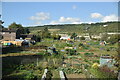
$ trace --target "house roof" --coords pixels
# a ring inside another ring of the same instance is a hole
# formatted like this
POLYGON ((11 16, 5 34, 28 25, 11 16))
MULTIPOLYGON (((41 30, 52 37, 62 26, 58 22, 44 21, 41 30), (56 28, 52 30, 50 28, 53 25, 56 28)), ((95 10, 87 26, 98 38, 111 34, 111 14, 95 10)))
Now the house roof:
POLYGON ((34 37, 34 35, 28 34, 21 34, 21 37, 30 38, 34 37))
POLYGON ((110 56, 101 56, 101 58, 108 59, 112 59, 112 57, 110 56))
POLYGON ((6 29, 4 28, 0 31, 5 32, 16 32, 18 30, 16 29, 6 29))

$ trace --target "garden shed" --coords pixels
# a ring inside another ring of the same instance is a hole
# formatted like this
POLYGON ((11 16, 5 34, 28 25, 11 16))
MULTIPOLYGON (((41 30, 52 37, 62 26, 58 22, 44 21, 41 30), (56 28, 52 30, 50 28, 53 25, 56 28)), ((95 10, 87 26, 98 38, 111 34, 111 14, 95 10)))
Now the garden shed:
POLYGON ((107 65, 108 67, 112 67, 115 62, 114 59, 113 59, 109 56, 101 56, 100 59, 100 66, 107 65))

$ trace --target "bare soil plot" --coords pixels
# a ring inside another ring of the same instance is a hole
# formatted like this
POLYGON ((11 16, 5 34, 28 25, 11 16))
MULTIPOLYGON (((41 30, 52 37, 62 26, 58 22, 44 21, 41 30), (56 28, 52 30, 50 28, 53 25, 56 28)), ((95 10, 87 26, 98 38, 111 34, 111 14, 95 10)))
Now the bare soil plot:
POLYGON ((47 29, 52 32, 62 30, 60 29, 47 29))
POLYGON ((81 78, 85 78, 87 77, 83 74, 66 74, 66 75, 68 79, 69 80, 70 79, 71 80, 73 77, 74 79, 73 80, 76 80, 81 78))

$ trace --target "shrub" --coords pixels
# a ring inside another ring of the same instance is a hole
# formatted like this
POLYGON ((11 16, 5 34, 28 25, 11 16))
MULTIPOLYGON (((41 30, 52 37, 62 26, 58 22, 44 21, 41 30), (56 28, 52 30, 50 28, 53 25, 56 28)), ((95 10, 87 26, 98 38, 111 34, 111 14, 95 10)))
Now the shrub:
POLYGON ((37 55, 44 55, 44 53, 37 53, 37 55))
POLYGON ((100 39, 94 38, 91 39, 94 40, 100 41, 100 39))
POLYGON ((111 70, 107 65, 103 65, 105 66, 101 66, 100 69, 99 67, 100 71, 105 72, 111 72, 111 70))
POLYGON ((92 74, 97 78, 101 78, 101 79, 102 80, 102 78, 104 78, 103 80, 106 79, 111 80, 115 80, 113 79, 118 80, 116 79, 117 77, 117 76, 114 72, 110 70, 111 69, 106 66, 103 66, 98 68, 93 68, 93 66, 90 70, 91 74, 92 74))
POLYGON ((27 80, 33 80, 35 77, 31 71, 30 73, 26 74, 26 76, 24 78, 27 80))
POLYGON ((85 40, 85 37, 81 36, 83 37, 80 37, 80 40, 85 40))
POLYGON ((93 53, 84 53, 85 56, 93 56, 95 54, 93 53))
POLYGON ((52 76, 53 76, 50 70, 49 70, 46 75, 46 80, 51 80, 52 76))
POLYGON ((79 47, 85 46, 81 43, 79 43, 79 47))
POLYGON ((90 67, 89 66, 88 64, 84 64, 84 68, 86 69, 90 67))
POLYGON ((66 44, 66 46, 70 47, 74 46, 71 44, 66 44))
POLYGON ((107 39, 107 42, 111 42, 109 43, 114 44, 119 41, 120 37, 117 33, 116 35, 111 35, 109 39, 107 39))
POLYGON ((86 59, 83 61, 88 62, 88 60, 86 59))
MULTIPOLYGON (((77 74, 75 73, 79 74, 83 72, 82 71, 81 69, 72 68, 68 67, 70 68, 60 68, 60 70, 61 70, 68 74, 77 74)), ((59 70, 59 69, 58 68, 58 70, 59 70)))
POLYGON ((72 49, 66 49, 67 53, 67 54, 72 55, 76 55, 76 50, 72 49))
POLYGON ((23 65, 21 65, 16 68, 17 70, 21 70, 25 69, 25 66, 23 65))
POLYGON ((99 60, 93 60, 93 63, 99 63, 99 60))
POLYGON ((92 68, 99 68, 99 64, 98 63, 94 63, 92 66, 92 68))

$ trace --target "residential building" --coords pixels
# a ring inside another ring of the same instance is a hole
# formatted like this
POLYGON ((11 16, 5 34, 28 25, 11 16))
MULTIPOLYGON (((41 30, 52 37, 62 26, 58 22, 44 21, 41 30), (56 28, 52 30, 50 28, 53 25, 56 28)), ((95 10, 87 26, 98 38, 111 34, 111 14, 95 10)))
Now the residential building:
POLYGON ((22 34, 21 33, 20 38, 31 41, 36 41, 37 39, 35 35, 29 34, 22 34))
POLYGON ((0 33, 2 36, 2 41, 14 41, 15 39, 19 39, 20 35, 19 33, 19 29, 7 29, 3 28, 0 32, 0 33))

